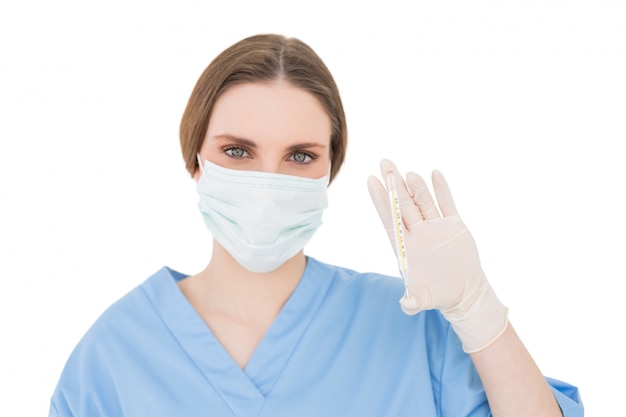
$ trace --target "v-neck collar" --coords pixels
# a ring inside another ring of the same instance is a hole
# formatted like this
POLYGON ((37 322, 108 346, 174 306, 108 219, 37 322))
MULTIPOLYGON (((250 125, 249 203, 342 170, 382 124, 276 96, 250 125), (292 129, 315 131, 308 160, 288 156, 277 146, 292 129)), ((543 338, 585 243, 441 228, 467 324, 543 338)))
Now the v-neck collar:
POLYGON ((235 415, 255 416, 259 414, 265 400, 283 371, 306 329, 323 301, 332 282, 333 276, 321 273, 324 269, 322 264, 308 256, 306 268, 300 281, 272 324, 260 341, 246 367, 242 370, 223 347, 179 289, 177 283, 187 276, 165 266, 142 285, 143 289, 166 326, 212 386, 229 406, 235 415))

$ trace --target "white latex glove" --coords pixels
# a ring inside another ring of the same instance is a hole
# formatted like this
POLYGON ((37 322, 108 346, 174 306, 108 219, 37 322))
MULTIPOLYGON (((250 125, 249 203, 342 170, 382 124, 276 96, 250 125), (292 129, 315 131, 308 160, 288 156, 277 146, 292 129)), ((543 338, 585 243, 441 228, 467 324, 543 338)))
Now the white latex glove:
MULTIPOLYGON (((424 180, 416 173, 408 173, 405 182, 392 162, 384 159, 380 165, 383 179, 389 172, 393 172, 400 208, 404 223, 404 237, 408 266, 407 281, 409 297, 405 294, 399 302, 405 314, 417 314, 420 310, 439 309, 452 326, 461 341, 466 352, 476 352, 488 346, 502 334, 508 323, 508 313, 506 307, 499 300, 486 278, 481 266, 477 249, 472 235, 459 217, 447 183, 441 173, 434 171, 432 175, 433 189, 437 198, 438 210, 424 180)), ((387 232, 395 252, 395 238, 388 192, 376 177, 372 176, 367 180, 370 194, 387 232)))

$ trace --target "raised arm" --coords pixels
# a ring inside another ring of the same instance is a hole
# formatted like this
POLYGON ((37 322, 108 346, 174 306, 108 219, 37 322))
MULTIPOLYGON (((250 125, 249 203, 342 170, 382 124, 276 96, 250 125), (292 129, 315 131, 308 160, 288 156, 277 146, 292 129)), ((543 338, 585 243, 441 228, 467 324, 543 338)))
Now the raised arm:
MULTIPOLYGON (((391 173, 396 187, 404 229, 404 242, 407 262, 406 281, 408 291, 399 302, 406 314, 415 314, 424 309, 439 309, 452 326, 475 365, 484 387, 493 417, 535 417, 562 416, 561 411, 548 384, 530 355, 508 321, 507 309, 499 300, 483 272, 474 239, 458 214, 448 186, 443 176, 435 170, 432 177, 433 187, 437 200, 436 204, 423 179, 418 174, 408 173, 405 181, 391 161, 383 160, 380 167, 384 179, 391 173)), ((368 184, 371 196, 394 248, 396 244, 388 192, 376 177, 370 177, 368 184)))

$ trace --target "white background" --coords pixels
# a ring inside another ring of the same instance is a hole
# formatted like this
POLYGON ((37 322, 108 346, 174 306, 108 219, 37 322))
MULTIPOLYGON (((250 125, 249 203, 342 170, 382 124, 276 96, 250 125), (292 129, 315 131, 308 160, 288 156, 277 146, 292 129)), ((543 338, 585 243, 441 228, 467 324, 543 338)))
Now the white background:
POLYGON ((626 265, 625 225, 626 8, 624 2, 595 1, 468 2, 366 2, 270 3, 163 1, 118 2, 3 2, 0 13, 0 416, 47 416, 49 400, 63 366, 74 345, 103 310, 163 265, 191 274, 204 267, 210 252, 210 238, 196 209, 197 195, 183 164, 178 145, 178 125, 189 94, 200 73, 217 53, 241 38, 261 32, 275 32, 301 38, 317 51, 336 77, 347 113, 350 138, 348 159, 330 191, 331 205, 307 253, 324 261, 360 270, 396 274, 395 259, 367 192, 366 176, 378 173, 378 160, 388 156, 403 171, 413 170, 427 177, 435 167, 446 175, 461 215, 477 240, 484 268, 500 297, 510 308, 512 321, 544 373, 580 387, 588 416, 623 415, 625 362, 623 345, 626 265))

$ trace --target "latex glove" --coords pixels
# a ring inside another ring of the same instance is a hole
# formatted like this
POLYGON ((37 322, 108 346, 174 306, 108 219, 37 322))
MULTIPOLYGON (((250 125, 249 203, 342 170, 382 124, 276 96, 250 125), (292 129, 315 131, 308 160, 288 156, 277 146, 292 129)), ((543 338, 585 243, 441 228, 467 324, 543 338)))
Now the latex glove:
MULTIPOLYGON (((508 311, 497 297, 483 272, 474 239, 458 214, 448 186, 441 173, 433 171, 432 182, 438 205, 438 209, 424 180, 416 173, 408 173, 405 182, 392 162, 384 159, 380 165, 383 178, 392 171, 404 224, 404 237, 408 266, 407 279, 408 291, 399 301, 405 314, 413 314, 426 309, 439 309, 449 322, 460 339, 466 352, 476 352, 488 346, 503 333, 508 323, 508 311)), ((370 194, 395 251, 395 239, 388 192, 376 177, 372 176, 367 180, 370 194)))

